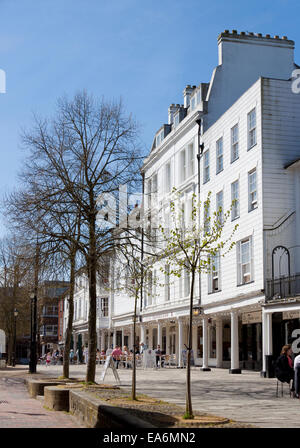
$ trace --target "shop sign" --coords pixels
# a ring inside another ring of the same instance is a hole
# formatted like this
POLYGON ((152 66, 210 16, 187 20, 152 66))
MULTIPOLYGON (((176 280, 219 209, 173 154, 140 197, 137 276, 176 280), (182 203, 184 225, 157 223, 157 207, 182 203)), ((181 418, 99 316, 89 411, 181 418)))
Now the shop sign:
POLYGON ((286 311, 282 313, 282 318, 283 320, 298 319, 300 318, 300 311, 298 310, 294 310, 296 311, 286 311))
POLYGON ((121 384, 120 379, 117 371, 113 360, 111 355, 107 356, 103 369, 101 377, 101 380, 104 381, 108 368, 111 368, 114 375, 116 381, 119 386, 121 384))
POLYGON ((160 315, 156 317, 157 316, 143 316, 143 322, 147 322, 152 321, 157 319, 161 320, 163 319, 167 319, 173 317, 173 312, 169 312, 171 313, 164 314, 160 314, 160 315))
POLYGON ((248 324, 257 323, 261 323, 262 321, 262 312, 260 311, 254 311, 256 312, 243 313, 242 316, 242 324, 248 324))

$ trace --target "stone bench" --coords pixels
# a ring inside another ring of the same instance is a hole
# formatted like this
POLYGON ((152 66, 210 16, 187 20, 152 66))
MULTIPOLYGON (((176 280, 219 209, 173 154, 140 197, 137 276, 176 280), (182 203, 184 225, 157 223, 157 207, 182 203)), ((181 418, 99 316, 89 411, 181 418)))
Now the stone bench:
POLYGON ((44 395, 44 388, 48 386, 54 386, 62 384, 66 384, 65 383, 64 381, 38 380, 27 379, 26 382, 29 395, 34 398, 38 396, 44 395))
POLYGON ((65 387, 65 388, 61 387, 51 386, 46 386, 44 389, 44 405, 49 409, 57 411, 69 411, 69 394, 70 388, 65 387))

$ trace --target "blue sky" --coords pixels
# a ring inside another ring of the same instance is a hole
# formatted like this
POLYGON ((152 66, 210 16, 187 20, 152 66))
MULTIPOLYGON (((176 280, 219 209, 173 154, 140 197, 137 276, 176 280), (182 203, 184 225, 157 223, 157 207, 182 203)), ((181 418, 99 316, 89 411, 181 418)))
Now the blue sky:
POLYGON ((57 98, 65 94, 71 96, 82 88, 97 96, 104 96, 108 99, 122 97, 128 112, 132 112, 141 125, 141 137, 146 149, 150 148, 155 131, 167 120, 167 108, 172 103, 182 103, 182 91, 187 84, 197 85, 201 82, 209 82, 213 68, 217 65, 217 35, 225 29, 284 35, 296 41, 295 60, 300 65, 300 29, 299 25, 300 5, 299 0, 222 1, 180 0, 91 0, 0 0, 0 69, 5 70, 7 78, 7 93, 0 95, 0 198, 17 184, 16 175, 22 164, 24 153, 21 148, 20 131, 31 126, 33 112, 46 116, 54 112, 57 98))

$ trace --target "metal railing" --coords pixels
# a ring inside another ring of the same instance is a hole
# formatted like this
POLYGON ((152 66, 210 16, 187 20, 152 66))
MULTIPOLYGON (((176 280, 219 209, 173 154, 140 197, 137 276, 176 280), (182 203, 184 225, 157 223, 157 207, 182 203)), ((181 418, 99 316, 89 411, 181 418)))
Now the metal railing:
POLYGON ((282 299, 295 296, 300 295, 300 273, 290 276, 281 276, 280 278, 272 279, 268 279, 266 282, 266 300, 278 299, 282 299))

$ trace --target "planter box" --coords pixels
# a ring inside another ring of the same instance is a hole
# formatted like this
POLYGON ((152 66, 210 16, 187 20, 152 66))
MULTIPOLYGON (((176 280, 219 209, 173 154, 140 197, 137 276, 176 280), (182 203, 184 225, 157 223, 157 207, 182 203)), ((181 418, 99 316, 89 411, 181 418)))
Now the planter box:
POLYGON ((69 395, 69 410, 74 416, 78 418, 83 425, 92 428, 132 428, 130 429, 139 428, 155 428, 155 426, 128 413, 127 408, 121 408, 108 405, 99 399, 91 397, 90 394, 83 391, 78 391, 70 390, 69 395))

